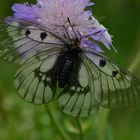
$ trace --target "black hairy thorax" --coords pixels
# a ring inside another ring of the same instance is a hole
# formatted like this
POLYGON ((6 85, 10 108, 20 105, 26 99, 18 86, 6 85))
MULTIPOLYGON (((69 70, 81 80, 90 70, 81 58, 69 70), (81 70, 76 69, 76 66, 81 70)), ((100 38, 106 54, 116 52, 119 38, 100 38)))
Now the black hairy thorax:
POLYGON ((72 75, 78 75, 78 71, 80 67, 80 58, 79 53, 80 53, 83 51, 79 48, 81 47, 70 47, 69 49, 63 50, 62 51, 57 58, 52 70, 52 81, 55 83, 59 82, 58 83, 58 87, 60 88, 64 88, 66 84, 67 85, 70 80, 71 82, 71 78, 74 76, 72 75))

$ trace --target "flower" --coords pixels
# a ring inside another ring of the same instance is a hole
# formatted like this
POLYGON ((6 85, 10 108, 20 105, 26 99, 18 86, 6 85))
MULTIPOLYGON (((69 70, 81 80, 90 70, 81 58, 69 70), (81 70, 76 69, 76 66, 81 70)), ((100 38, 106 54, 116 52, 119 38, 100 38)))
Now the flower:
POLYGON ((63 25, 65 26, 69 35, 71 39, 75 39, 75 35, 71 27, 76 31, 77 35, 77 36, 81 35, 83 39, 81 41, 80 47, 90 47, 96 50, 97 51, 102 52, 102 51, 97 42, 101 42, 102 43, 109 49, 112 44, 112 39, 108 32, 106 28, 98 22, 96 18, 92 16, 92 12, 90 10, 86 10, 87 8, 95 4, 87 0, 38 0, 36 4, 32 5, 28 4, 29 3, 21 4, 14 4, 12 8, 14 12, 14 16, 19 19, 24 19, 39 23, 39 24, 56 32, 60 34, 65 35, 66 33, 65 29, 61 27, 63 25), (73 26, 70 26, 70 22, 69 24, 68 19, 69 18, 72 25, 73 26), (90 38, 88 37, 92 38, 92 41, 88 39, 90 38))

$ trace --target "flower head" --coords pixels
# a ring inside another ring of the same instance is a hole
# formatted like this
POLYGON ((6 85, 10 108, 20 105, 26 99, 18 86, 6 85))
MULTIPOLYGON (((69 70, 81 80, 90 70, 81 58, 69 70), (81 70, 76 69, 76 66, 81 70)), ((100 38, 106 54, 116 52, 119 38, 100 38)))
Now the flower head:
POLYGON ((27 3, 23 4, 15 4, 12 8, 14 12, 14 16, 17 18, 21 19, 25 19, 29 20, 33 22, 36 22, 45 27, 53 30, 58 33, 63 35, 67 33, 66 32, 64 28, 61 28, 63 24, 66 28, 68 33, 71 39, 75 39, 75 36, 72 29, 70 23, 69 25, 68 18, 69 18, 72 25, 77 34, 77 37, 79 34, 86 37, 81 40, 81 47, 91 47, 96 50, 100 52, 102 51, 97 42, 101 42, 102 43, 109 49, 112 44, 112 40, 106 28, 102 25, 92 16, 92 12, 90 10, 86 10, 86 8, 91 6, 95 4, 93 3, 88 0, 37 0, 37 2, 35 5, 31 5, 27 3), (92 41, 88 39, 90 38, 88 37, 92 38, 92 41))

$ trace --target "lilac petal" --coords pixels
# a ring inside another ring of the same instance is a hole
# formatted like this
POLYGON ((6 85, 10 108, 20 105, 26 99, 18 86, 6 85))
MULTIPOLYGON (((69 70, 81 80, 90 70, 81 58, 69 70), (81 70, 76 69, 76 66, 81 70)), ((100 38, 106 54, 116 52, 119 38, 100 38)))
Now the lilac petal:
POLYGON ((14 4, 12 8, 12 9, 14 12, 14 16, 19 19, 28 19, 32 20, 38 18, 36 16, 36 12, 38 9, 39 8, 35 5, 21 4, 14 4))
POLYGON ((99 52, 103 52, 103 51, 98 44, 92 41, 86 40, 88 39, 83 39, 81 42, 80 46, 85 47, 92 48, 97 51, 99 52))
POLYGON ((103 43, 109 50, 111 45, 112 47, 112 38, 105 27, 99 23, 97 19, 92 16, 91 19, 92 17, 92 22, 93 26, 96 30, 100 30, 101 32, 98 34, 92 36, 93 39, 102 43, 103 43))
POLYGON ((88 0, 81 0, 81 2, 85 4, 85 8, 87 6, 93 6, 94 4, 94 3, 88 0))
POLYGON ((91 36, 94 40, 99 41, 101 42, 102 38, 102 35, 107 31, 105 30, 100 30, 102 29, 99 30, 95 29, 97 30, 93 30, 95 31, 91 33, 94 35, 91 36))
POLYGON ((92 36, 93 39, 102 43, 109 49, 110 49, 110 47, 112 44, 112 39, 110 35, 109 34, 106 29, 102 29, 102 31, 101 32, 97 34, 92 36))

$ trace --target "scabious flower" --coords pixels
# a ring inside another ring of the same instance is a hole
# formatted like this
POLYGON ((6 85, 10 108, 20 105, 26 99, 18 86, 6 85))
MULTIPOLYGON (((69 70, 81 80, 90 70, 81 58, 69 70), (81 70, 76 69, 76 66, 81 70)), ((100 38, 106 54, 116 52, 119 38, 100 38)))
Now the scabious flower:
POLYGON ((77 34, 78 37, 79 33, 82 36, 86 36, 81 41, 80 47, 90 47, 94 49, 99 52, 103 52, 102 51, 97 42, 101 42, 102 43, 109 49, 112 44, 112 40, 106 28, 98 22, 96 18, 93 17, 91 10, 86 10, 87 8, 95 4, 87 0, 37 0, 37 3, 31 5, 27 3, 23 4, 14 4, 12 8, 14 12, 14 16, 19 19, 23 19, 30 20, 30 21, 38 23, 44 27, 48 28, 62 35, 65 35, 66 33, 65 29, 61 27, 63 25, 65 26, 69 35, 71 39, 75 39, 75 36, 69 23, 68 22, 68 18, 69 18, 72 25, 77 34))

